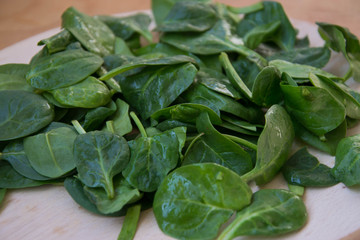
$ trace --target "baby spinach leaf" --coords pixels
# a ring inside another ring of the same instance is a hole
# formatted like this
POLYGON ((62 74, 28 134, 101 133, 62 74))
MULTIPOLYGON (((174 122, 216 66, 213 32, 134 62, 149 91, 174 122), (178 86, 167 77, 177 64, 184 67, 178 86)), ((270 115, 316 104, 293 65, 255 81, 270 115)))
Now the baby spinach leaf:
POLYGON ((70 32, 65 29, 62 30, 62 31, 48 38, 40 40, 38 43, 39 46, 44 45, 45 45, 48 50, 49 53, 51 54, 65 50, 69 44, 75 42, 75 39, 70 32))
MULTIPOLYGON (((182 1, 180 0, 152 0, 151 3, 152 6, 151 7, 154 18, 157 25, 160 25, 164 20, 167 16, 175 4, 175 3, 180 2, 182 1)), ((192 0, 195 2, 200 3, 204 3, 211 2, 211 0, 192 0)))
POLYGON ((170 118, 169 120, 165 120, 161 122, 157 125, 156 124, 156 128, 160 130, 160 131, 164 131, 179 127, 186 127, 188 133, 189 132, 196 132, 196 126, 190 123, 187 123, 176 120, 171 120, 170 118))
POLYGON ((338 183, 331 173, 331 168, 325 165, 320 163, 317 158, 309 153, 306 147, 304 147, 293 154, 290 158, 284 165, 282 169, 282 173, 286 180, 290 184, 297 185, 307 187, 325 187, 334 185, 338 183))
POLYGON ((27 136, 36 132, 50 123, 54 117, 54 109, 44 98, 34 93, 18 90, 4 90, 0 92, 0 133, 1 131, 0 141, 15 139, 27 136))
POLYGON ((273 66, 277 68, 281 73, 285 72, 293 78, 297 79, 297 78, 301 79, 305 79, 309 78, 309 74, 312 73, 318 75, 324 76, 330 79, 338 80, 342 79, 338 77, 321 69, 306 65, 291 63, 283 60, 277 59, 279 60, 273 60, 269 62, 269 66, 273 66))
POLYGON ((73 151, 73 147, 74 141, 77 135, 75 131, 68 127, 59 127, 61 128, 56 128, 45 133, 41 133, 33 136, 28 137, 24 139, 24 147, 25 153, 28 158, 31 165, 38 173, 47 177, 54 178, 58 178, 71 171, 75 168, 75 163, 73 151))
POLYGON ((206 112, 202 112, 198 117, 196 121, 196 126, 199 133, 205 134, 199 138, 191 148, 187 150, 187 154, 183 161, 182 165, 186 165, 196 163, 200 163, 209 162, 216 163, 223 166, 228 168, 240 175, 244 174, 252 169, 252 163, 251 158, 248 153, 243 150, 239 145, 230 140, 224 136, 213 127, 210 121, 208 114, 206 112))
MULTIPOLYGON (((274 32, 273 36, 271 37, 271 41, 278 45, 278 46, 284 50, 289 50, 293 48, 295 44, 296 36, 296 31, 290 22, 280 3, 268 1, 264 1, 262 10, 246 14, 244 18, 237 27, 237 33, 241 36, 245 36, 249 31, 255 27, 277 22, 281 22, 278 30, 274 32)), ((270 40, 268 36, 266 40, 270 40)))
POLYGON ((271 105, 280 103, 283 99, 281 90, 280 85, 280 75, 277 69, 273 67, 270 66, 263 68, 257 76, 254 83, 252 90, 252 101, 256 103, 257 105, 265 107, 270 107, 271 105))
POLYGON ((229 80, 222 72, 208 68, 201 68, 199 72, 197 73, 196 77, 196 81, 201 84, 212 90, 228 96, 233 98, 236 100, 238 100, 242 98, 241 94, 235 89, 229 80))
POLYGON ((205 55, 218 54, 222 52, 235 52, 248 58, 260 66, 264 66, 267 65, 267 61, 260 55, 241 44, 241 40, 235 38, 235 36, 231 35, 230 28, 229 24, 223 20, 219 20, 213 27, 205 32, 201 33, 193 33, 189 32, 181 33, 166 33, 161 37, 160 41, 169 44, 185 51, 197 54, 205 55))
POLYGON ((3 188, 1 189, 0 190, 0 206, 1 208, 1 204, 2 204, 6 194, 7 190, 8 189, 3 188))
POLYGON ((121 87, 126 101, 134 108, 138 111, 142 119, 147 119, 155 112, 168 106, 185 90, 189 87, 194 80, 197 70, 195 66, 191 63, 163 66, 145 69, 141 73, 127 77, 127 78, 120 82, 121 87))
POLYGON ((288 158, 294 138, 294 129, 290 118, 284 108, 279 105, 272 105, 265 115, 265 126, 259 138, 257 146, 258 146, 255 167, 249 172, 241 177, 247 182, 254 179, 258 185, 267 183, 275 176, 288 158))
POLYGON ((26 78, 18 75, 12 75, 8 74, 0 73, 0 91, 3 90, 21 90, 28 91, 32 92, 34 89, 27 83, 26 78))
POLYGON ((99 20, 96 19, 78 11, 78 10, 73 7, 69 7, 62 15, 62 27, 69 31, 88 51, 92 52, 101 56, 105 56, 113 53, 114 49, 115 36, 108 26, 99 20))
POLYGON ((153 207, 156 220, 161 230, 166 234, 179 239, 212 239, 217 236, 220 226, 228 220, 235 211, 243 208, 250 203, 252 193, 250 188, 237 174, 226 168, 213 163, 203 163, 180 167, 175 170, 164 179, 155 195, 153 207))
POLYGON ((310 74, 310 80, 314 86, 319 87, 325 89, 335 98, 340 102, 342 102, 345 107, 346 115, 354 119, 360 119, 360 102, 359 102, 349 93, 343 88, 335 82, 323 76, 317 76, 313 74, 310 74))
POLYGON ((265 23, 267 24, 258 25, 253 28, 244 35, 244 43, 248 48, 253 49, 257 48, 259 44, 260 44, 269 40, 272 40, 273 36, 276 35, 276 31, 280 28, 282 22, 278 21, 273 21, 275 22, 265 23))
POLYGON ((339 143, 336 149, 335 165, 332 170, 333 176, 339 181, 343 182, 347 186, 351 186, 360 184, 360 163, 359 158, 360 144, 360 135, 356 135, 344 138, 339 142, 339 143))
POLYGON ((325 66, 328 62, 330 58, 331 54, 330 48, 326 47, 306 47, 304 48, 296 48, 289 51, 283 51, 273 54, 268 57, 267 58, 268 61, 277 60, 281 60, 289 62, 298 64, 307 65, 317 68, 321 68, 325 66))
POLYGON ((152 35, 148 28, 151 22, 150 15, 143 13, 136 14, 124 17, 106 16, 108 15, 95 16, 94 18, 99 20, 106 24, 113 32, 116 36, 126 41, 130 39, 137 34, 142 35, 147 41, 152 42, 152 35))
POLYGON ((94 131, 87 133, 78 135, 75 140, 74 145, 74 156, 79 179, 87 186, 92 188, 101 187, 105 190, 108 198, 110 199, 114 198, 115 194, 113 183, 113 177, 125 169, 129 161, 129 146, 124 138, 109 132, 94 131))
POLYGON ((92 131, 97 129, 103 124, 104 120, 116 112, 117 108, 117 105, 112 101, 110 101, 107 105, 98 107, 90 110, 86 113, 84 121, 82 124, 82 128, 83 127, 85 131, 92 131))
POLYGON ((324 136, 321 140, 320 137, 313 133, 308 130, 303 126, 296 120, 293 118, 292 120, 296 136, 306 143, 320 150, 328 153, 333 156, 335 155, 337 146, 340 140, 346 136, 347 128, 347 122, 345 121, 339 126, 333 130, 327 133, 326 132, 324 136))
POLYGON ((128 183, 127 184, 126 180, 120 175, 114 178, 114 194, 113 198, 109 198, 107 192, 102 188, 93 188, 86 186, 84 188, 84 192, 89 198, 91 202, 93 202, 101 213, 106 214, 114 213, 119 211, 127 204, 135 202, 141 198, 142 194, 138 190, 134 188, 128 183))
POLYGON ((170 10, 168 14, 162 22, 156 28, 157 31, 164 32, 202 32, 207 30, 213 26, 218 19, 216 11, 212 5, 205 3, 200 2, 184 1, 177 1, 170 10))
POLYGON ((167 119, 175 120, 187 123, 195 123, 196 119, 199 115, 200 113, 204 111, 208 113, 210 119, 213 124, 221 124, 221 120, 219 116, 211 109, 210 108, 200 104, 186 103, 182 103, 184 104, 179 104, 171 106, 170 107, 159 110, 152 114, 151 117, 152 118, 158 121, 169 120, 167 119))
POLYGON ((129 115, 129 105, 124 101, 118 98, 115 102, 116 106, 116 110, 114 114, 109 118, 110 124, 111 124, 115 134, 122 136, 126 134, 131 132, 133 128, 131 122, 129 115))
POLYGON ((284 96, 286 109, 295 117, 297 121, 310 131, 319 136, 331 131, 338 127, 345 119, 345 107, 326 90, 321 88, 309 86, 293 86, 282 84, 281 89, 284 96))
POLYGON ((0 65, 0 73, 4 74, 15 75, 20 77, 25 78, 27 73, 30 69, 30 65, 29 64, 11 63, 10 64, 6 64, 0 65))
POLYGON ((26 77, 29 84, 35 88, 45 90, 52 90, 73 85, 81 81, 93 73, 102 65, 103 61, 99 56, 83 50, 70 50, 61 52, 45 57, 35 64, 33 64, 26 77))
POLYGON ((15 171, 27 178, 35 180, 48 180, 49 178, 42 175, 35 171, 33 167, 31 165, 25 153, 24 148, 23 141, 24 140, 20 139, 19 140, 15 140, 10 142, 4 149, 2 153, 0 155, 0 159, 4 159, 8 161, 11 165, 15 171))
POLYGON ((236 72, 249 89, 252 89, 256 77, 263 67, 263 66, 260 67, 255 63, 251 61, 247 58, 242 56, 238 56, 237 59, 231 61, 231 64, 234 68, 236 72))
POLYGON ((124 221, 122 225, 121 231, 119 235, 117 240, 131 240, 134 238, 137 228, 138 223, 140 216, 141 210, 141 206, 142 205, 138 204, 128 208, 127 211, 124 221))
POLYGON ((90 76, 82 81, 75 84, 67 87, 59 88, 50 91, 55 100, 59 102, 62 105, 74 107, 87 108, 94 108, 105 105, 110 101, 112 93, 107 87, 104 83, 95 78, 90 76))
POLYGON ((360 72, 359 68, 360 64, 360 44, 358 38, 353 34, 346 28, 337 25, 325 23, 319 23, 318 21, 317 25, 319 26, 318 32, 319 30, 320 35, 325 41, 327 45, 337 52, 341 52, 349 63, 350 67, 347 74, 344 77, 344 79, 348 79, 352 75, 355 81, 360 81, 360 72))
POLYGON ((48 183, 45 182, 31 179, 25 177, 13 169, 9 163, 5 161, 0 161, 0 188, 13 189, 24 188, 40 186, 48 183))
POLYGON ((180 158, 181 149, 183 146, 182 134, 186 132, 186 128, 180 126, 180 128, 169 130, 157 135, 150 137, 143 136, 134 140, 129 142, 131 154, 130 162, 129 163, 123 172, 123 175, 131 185, 144 192, 152 192, 157 190, 160 184, 169 172, 176 167, 180 158))
POLYGON ((238 212, 235 219, 219 236, 218 240, 229 240, 234 238, 237 236, 256 235, 265 236, 275 236, 297 230, 304 226, 307 220, 307 213, 306 208, 301 198, 290 191, 278 189, 264 189, 254 193, 252 203, 247 207, 238 212))

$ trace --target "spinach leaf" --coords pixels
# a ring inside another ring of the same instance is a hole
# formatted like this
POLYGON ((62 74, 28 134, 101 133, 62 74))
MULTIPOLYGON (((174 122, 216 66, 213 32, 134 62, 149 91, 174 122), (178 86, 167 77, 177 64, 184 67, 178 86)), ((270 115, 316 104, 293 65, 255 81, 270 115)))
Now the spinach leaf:
POLYGON ((284 165, 282 169, 283 176, 289 184, 297 185, 307 187, 325 187, 334 185, 338 183, 331 173, 331 168, 325 165, 320 163, 317 158, 309 153, 306 147, 304 147, 293 154, 290 158, 284 165))
POLYGON ((142 134, 143 136, 129 142, 131 154, 130 162, 129 163, 123 172, 123 175, 131 185, 144 192, 152 192, 157 190, 160 184, 169 172, 176 167, 180 158, 181 150, 183 146, 182 140, 182 135, 186 133, 186 128, 180 126, 180 128, 169 130, 148 138, 146 134, 142 134))
POLYGON ((252 193, 249 187, 237 174, 226 168, 213 163, 204 163, 180 167, 175 170, 164 179, 155 195, 153 206, 155 217, 160 228, 164 233, 173 237, 181 239, 212 239, 217 236, 220 226, 228 220, 235 211, 243 208, 250 203, 252 193))
POLYGON ((221 234, 218 239, 221 240, 229 240, 234 238, 237 236, 252 235, 271 236, 275 236, 297 230, 304 226, 307 220, 307 213, 306 208, 301 198, 289 191, 278 189, 264 189, 254 193, 252 203, 247 207, 238 212, 235 219, 221 234))
POLYGON ((269 66, 273 66, 277 68, 281 73, 285 72, 293 78, 297 79, 305 79, 309 78, 309 74, 312 73, 318 75, 324 76, 331 79, 338 80, 342 80, 342 79, 332 74, 318 68, 313 67, 311 66, 293 63, 288 62, 283 60, 277 59, 278 60, 273 60, 269 62, 269 66))
POLYGON ((0 188, 11 189, 25 188, 32 187, 40 186, 48 183, 45 182, 31 179, 30 179, 23 176, 13 169, 9 163, 5 161, 0 161, 0 188))
POLYGON ((281 84, 281 89, 284 96, 286 109, 296 118, 296 120, 311 132, 319 136, 323 136, 324 134, 333 130, 339 126, 345 119, 345 107, 326 90, 321 88, 309 86, 293 86, 281 84))
POLYGON ((88 51, 92 52, 101 56, 105 56, 114 53, 114 48, 115 36, 108 26, 99 20, 96 19, 78 11, 78 10, 73 7, 69 7, 62 15, 62 27, 69 31, 88 51))
POLYGON ((29 64, 13 63, 8 63, 10 64, 6 64, 0 65, 0 73, 4 74, 15 75, 20 77, 25 78, 27 73, 30 69, 30 65, 29 64))
POLYGON ((141 206, 142 205, 138 204, 128 208, 127 211, 124 221, 122 225, 122 228, 117 240, 131 240, 134 238, 136 231, 138 223, 140 216, 141 210, 141 206))
POLYGON ((53 178, 57 178, 62 176, 71 171, 75 168, 75 162, 74 158, 73 149, 74 141, 77 135, 75 131, 68 127, 59 127, 61 128, 56 128, 45 133, 41 133, 33 136, 28 137, 24 139, 24 147, 25 153, 28 158, 31 165, 38 173, 47 177, 53 178))
POLYGON ((8 161, 11 165, 15 171, 27 178, 35 180, 48 180, 49 178, 42 175, 35 171, 33 167, 31 165, 25 153, 24 148, 23 141, 24 140, 20 139, 19 140, 15 140, 10 142, 4 149, 2 153, 0 155, 0 159, 3 159, 8 161))
POLYGON ((51 90, 69 86, 76 84, 95 72, 102 64, 103 60, 98 56, 89 52, 81 50, 70 50, 61 52, 45 57, 35 64, 33 64, 26 77, 29 84, 35 88, 45 90, 51 90))
MULTIPOLYGON (((180 0, 152 0, 151 3, 152 12, 155 20, 156 24, 159 25, 163 22, 173 7, 175 3, 180 2, 182 1, 180 0)), ((193 0, 194 2, 201 3, 207 3, 212 1, 210 0, 193 0)))
POLYGON ((267 58, 268 61, 277 60, 281 60, 289 62, 298 64, 307 65, 317 68, 321 68, 325 66, 328 62, 330 60, 331 52, 329 48, 327 47, 306 47, 304 48, 296 48, 289 51, 283 51, 273 54, 268 57, 267 58))
POLYGON ((163 66, 145 69, 141 73, 127 77, 127 78, 120 82, 121 87, 126 101, 135 109, 136 109, 144 120, 150 117, 155 112, 168 106, 185 90, 189 87, 194 80, 197 70, 195 66, 191 63, 163 66))
POLYGON ((196 126, 190 123, 187 123, 176 120, 171 120, 170 118, 169 120, 165 120, 161 122, 157 125, 156 124, 156 128, 160 130, 160 131, 164 131, 179 127, 186 127, 188 133, 189 132, 196 132, 196 126))
POLYGON ((86 186, 84 188, 84 193, 87 195, 91 202, 93 202, 101 213, 106 214, 114 213, 119 211, 127 204, 135 202, 141 198, 142 194, 138 190, 134 188, 128 183, 126 181, 121 175, 114 177, 114 196, 111 198, 108 197, 108 193, 102 188, 94 188, 86 186))
POLYGON ((200 2, 184 1, 177 1, 170 10, 168 14, 162 22, 156 27, 156 31, 165 32, 202 32, 207 30, 213 26, 216 22, 218 20, 217 13, 213 6, 209 4, 200 2))
POLYGON ((87 133, 78 135, 74 142, 74 157, 79 179, 87 186, 92 188, 101 187, 105 190, 108 198, 111 199, 115 197, 115 191, 113 183, 113 177, 125 169, 129 161, 130 154, 128 144, 124 138, 109 132, 94 131, 87 133))
POLYGON ((345 107, 346 115, 354 119, 360 119, 360 102, 355 99, 352 95, 343 88, 335 82, 323 76, 317 76, 313 74, 310 74, 310 80, 314 86, 319 87, 325 89, 335 98, 340 102, 342 102, 345 107))
POLYGON ((100 81, 96 78, 90 76, 82 81, 75 84, 67 87, 59 88, 50 91, 55 100, 59 102, 62 105, 74 107, 87 108, 94 108, 105 105, 110 101, 112 93, 103 82, 100 81))
POLYGON ((70 32, 65 29, 62 30, 62 31, 48 38, 40 40, 38 43, 39 46, 44 45, 45 45, 49 53, 51 54, 65 50, 66 50, 68 45, 76 41, 75 40, 75 39, 70 32))
POLYGON ((244 174, 252 169, 252 163, 250 155, 246 152, 237 144, 227 138, 217 131, 212 125, 208 115, 205 111, 198 116, 196 123, 196 127, 199 133, 205 134, 199 138, 187 151, 184 159, 182 165, 186 165, 196 163, 200 163, 209 162, 216 163, 223 166, 228 168, 240 175, 244 174))
POLYGON ((349 63, 350 67, 347 74, 344 77, 344 79, 348 79, 352 75, 355 81, 360 81, 360 72, 359 68, 360 64, 360 44, 358 38, 353 34, 346 28, 336 25, 325 23, 319 23, 318 21, 317 25, 319 26, 318 32, 319 30, 320 35, 325 41, 328 46, 332 49, 337 52, 341 52, 349 63))
POLYGON ((0 92, 0 133, 1 131, 0 141, 15 139, 27 136, 36 132, 50 123, 54 118, 54 109, 44 98, 34 93, 18 90, 4 90, 0 92))
POLYGON ((184 104, 179 104, 171 106, 170 107, 159 110, 152 114, 151 117, 152 118, 158 121, 168 120, 168 119, 180 121, 186 123, 194 123, 196 122, 196 118, 198 117, 200 113, 204 111, 208 113, 210 119, 213 124, 221 124, 221 120, 219 116, 210 108, 200 104, 186 103, 182 103, 184 104))
POLYGON ((116 135, 122 136, 126 134, 131 132, 133 128, 131 122, 129 115, 129 105, 124 101, 120 99, 115 100, 116 108, 116 112, 110 117, 108 122, 106 124, 110 124, 113 130, 113 133, 118 134, 116 135))
POLYGON ((246 35, 249 31, 255 27, 259 26, 263 26, 263 28, 265 24, 280 22, 280 25, 271 38, 268 37, 264 40, 270 40, 279 46, 282 50, 289 50, 293 48, 295 44, 296 36, 296 31, 290 22, 280 3, 268 1, 264 1, 262 10, 246 14, 244 18, 237 27, 237 33, 242 37, 246 35))
POLYGON ((265 24, 256 26, 246 33, 243 38, 244 38, 244 43, 248 48, 253 49, 257 48, 259 44, 263 43, 264 42, 271 41, 273 37, 281 26, 281 22, 279 21, 275 21, 265 24))
POLYGON ((335 165, 332 170, 333 176, 339 181, 343 182, 347 186, 351 186, 360 184, 360 180, 359 175, 360 170, 359 151, 360 135, 355 135, 349 137, 343 138, 339 143, 336 149, 335 165))
POLYGON ((306 143, 320 150, 328 153, 333 156, 335 155, 337 146, 341 139, 345 137, 346 136, 347 128, 347 121, 345 121, 338 126, 338 127, 331 131, 327 133, 321 138, 308 130, 297 121, 296 119, 292 118, 292 120, 296 136, 306 143))
POLYGON ((90 110, 86 113, 84 121, 82 124, 82 128, 83 127, 85 131, 92 131, 97 129, 103 124, 104 120, 116 112, 117 108, 117 105, 112 101, 110 101, 107 105, 98 107, 90 110))
POLYGON ((18 75, 12 75, 8 74, 0 73, 0 91, 3 90, 21 90, 28 91, 32 92, 34 89, 27 83, 26 78, 18 75))
POLYGON ((152 35, 148 28, 151 22, 150 16, 144 13, 136 14, 124 17, 107 16, 105 15, 95 16, 94 18, 99 20, 106 24, 112 31, 116 36, 126 41, 130 40, 131 38, 138 34, 144 37, 148 42, 152 42, 152 35))
POLYGON ((183 50, 189 52, 196 54, 205 55, 217 54, 225 51, 230 52, 235 52, 248 58, 260 66, 263 66, 267 65, 267 62, 262 56, 246 47, 241 44, 241 40, 237 39, 234 35, 231 35, 230 27, 228 23, 223 20, 219 20, 213 27, 205 32, 201 33, 193 33, 189 32, 181 33, 167 33, 163 35, 160 39, 160 41, 166 43, 183 50))
POLYGON ((256 166, 250 171, 241 177, 247 182, 251 180, 255 180, 257 184, 264 184, 273 179, 287 159, 290 152, 294 137, 294 129, 290 118, 284 108, 279 105, 272 105, 265 115, 265 126, 259 138, 257 146, 258 146, 256 158, 256 166))
POLYGON ((1 190, 0 188, 0 206, 1 208, 1 204, 2 204, 6 194, 7 190, 6 188, 2 188, 1 190))

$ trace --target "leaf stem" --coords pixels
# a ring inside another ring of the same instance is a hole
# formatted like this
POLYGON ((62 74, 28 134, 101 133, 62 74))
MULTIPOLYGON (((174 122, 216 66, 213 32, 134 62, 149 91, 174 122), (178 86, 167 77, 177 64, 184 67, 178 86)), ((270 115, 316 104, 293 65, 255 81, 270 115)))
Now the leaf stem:
POLYGON ((130 112, 130 115, 132 119, 133 119, 139 130, 143 138, 144 137, 148 137, 146 131, 143 126, 141 122, 134 112, 130 112))
POLYGON ((81 125, 77 120, 72 120, 71 122, 76 130, 79 134, 85 134, 86 132, 81 125))
POLYGON ((106 124, 107 130, 114 134, 115 132, 114 125, 113 124, 113 120, 109 120, 111 121, 106 121, 106 124))
POLYGON ((242 216, 237 216, 234 220, 234 221, 229 224, 219 236, 217 239, 218 240, 230 240, 236 237, 236 232, 239 226, 241 225, 242 221, 242 216))
POLYGON ((224 136, 231 140, 244 146, 254 150, 257 151, 257 145, 250 142, 246 140, 235 136, 224 134, 222 135, 224 136))
POLYGON ((141 204, 137 204, 137 205, 132 206, 127 209, 127 212, 122 226, 121 231, 117 239, 120 240, 132 240, 134 237, 137 229, 138 221, 140 216, 141 210, 141 204))

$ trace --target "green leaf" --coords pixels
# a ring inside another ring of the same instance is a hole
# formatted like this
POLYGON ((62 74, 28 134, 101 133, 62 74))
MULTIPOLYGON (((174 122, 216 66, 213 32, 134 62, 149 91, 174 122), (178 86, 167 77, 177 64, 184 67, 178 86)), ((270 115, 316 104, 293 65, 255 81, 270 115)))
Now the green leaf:
POLYGON ((73 147, 75 139, 77 135, 75 131, 70 128, 66 127, 59 127, 61 128, 56 128, 45 133, 41 133, 33 136, 28 137, 24 139, 24 147, 25 153, 28 158, 31 165, 38 173, 47 177, 54 178, 60 177, 71 171, 75 168, 75 163, 73 151, 73 147))
POLYGON ((196 121, 196 126, 199 133, 205 134, 198 139, 197 139, 194 145, 189 148, 183 161, 182 165, 186 165, 196 163, 202 163, 209 162, 216 163, 223 166, 228 168, 240 175, 242 175, 251 170, 253 166, 252 161, 250 155, 246 152, 237 144, 230 140, 215 129, 212 125, 209 118, 208 114, 204 112, 199 115, 196 121))
POLYGON ((126 134, 131 132, 133 128, 131 122, 129 115, 129 105, 124 101, 118 98, 115 102, 117 108, 116 111, 109 119, 114 130, 114 133, 120 136, 122 136, 126 134))
POLYGON ((115 113, 117 109, 117 105, 112 101, 110 101, 107 105, 98 107, 90 110, 86 113, 84 121, 82 124, 82 128, 83 127, 85 131, 92 131, 98 129, 103 124, 104 120, 115 113))
POLYGON ((320 163, 316 157, 312 155, 308 152, 306 146, 293 154, 290 158, 284 165, 282 169, 283 176, 289 184, 297 185, 307 187, 325 187, 334 185, 338 183, 335 178, 331 175, 331 168, 325 165, 320 163))
POLYGON ((70 50, 61 52, 45 57, 35 64, 33 64, 26 77, 28 82, 32 87, 43 90, 52 90, 73 85, 83 80, 87 77, 92 74, 102 65, 103 61, 99 56, 82 50, 70 50))
POLYGON ((78 10, 73 7, 69 7, 62 15, 62 27, 69 31, 87 50, 101 56, 105 56, 114 53, 114 48, 115 36, 108 26, 99 20, 96 19, 78 11, 78 10))
POLYGON ((98 188, 102 187, 106 192, 109 199, 114 198, 115 195, 113 181, 113 177, 125 169, 129 161, 130 154, 128 144, 124 138, 108 132, 96 131, 78 135, 75 140, 74 145, 74 156, 79 179, 87 186, 93 188, 97 187, 98 188))
POLYGON ((151 137, 144 136, 129 142, 131 154, 130 162, 129 163, 123 172, 123 175, 131 185, 144 192, 152 192, 157 190, 160 184, 169 172, 176 167, 180 158, 180 153, 182 144, 179 140, 179 134, 187 130, 184 128, 179 128, 180 132, 174 129, 151 137))
POLYGON ((237 174, 226 168, 213 163, 203 163, 180 167, 175 170, 164 179, 155 195, 153 207, 156 220, 161 230, 166 234, 179 239, 213 239, 217 236, 220 226, 227 221, 235 211, 241 209, 250 203, 252 193, 250 188, 237 174))
POLYGON ((25 91, 15 90, 4 90, 0 92, 0 133, 1 131, 0 141, 15 139, 27 136, 36 132, 50 123, 54 118, 54 109, 46 100, 37 94, 25 91))
POLYGON ((356 135, 344 138, 339 142, 339 143, 336 149, 335 165, 332 170, 332 173, 337 180, 343 182, 347 186, 351 186, 360 184, 360 163, 359 158, 360 144, 360 135, 356 135))
POLYGON ((297 230, 304 226, 307 220, 307 213, 306 208, 301 198, 289 191, 278 189, 264 189, 254 193, 251 205, 238 212, 235 219, 221 234, 217 240, 229 240, 239 236, 277 236, 281 234, 292 232, 297 230))
POLYGON ((258 147, 255 167, 249 172, 242 177, 246 181, 255 180, 258 185, 267 183, 267 182, 271 181, 281 168, 287 159, 291 149, 295 134, 291 120, 284 108, 279 105, 273 105, 267 112, 265 116, 265 126, 259 138, 257 146, 258 147))
POLYGON ((34 88, 33 88, 27 83, 26 78, 18 75, 12 75, 8 74, 0 73, 0 91, 3 90, 19 90, 30 91, 30 92, 34 91, 34 88))
POLYGON ((111 198, 109 198, 107 192, 102 188, 93 188, 86 186, 84 188, 84 192, 89 198, 96 206, 101 213, 107 214, 114 213, 119 211, 127 204, 135 202, 141 198, 142 194, 136 189, 131 186, 121 175, 114 177, 114 196, 111 198))
POLYGON ((110 101, 112 93, 110 91, 104 83, 95 78, 90 76, 82 81, 73 85, 66 87, 56 89, 50 91, 55 100, 59 102, 62 105, 74 107, 89 108, 94 108, 99 107, 105 105, 110 101))
POLYGON ((75 40, 75 39, 70 32, 65 29, 58 33, 48 38, 40 40, 38 43, 39 46, 44 45, 45 45, 49 53, 51 54, 65 50, 66 50, 68 45, 76 41, 75 40))

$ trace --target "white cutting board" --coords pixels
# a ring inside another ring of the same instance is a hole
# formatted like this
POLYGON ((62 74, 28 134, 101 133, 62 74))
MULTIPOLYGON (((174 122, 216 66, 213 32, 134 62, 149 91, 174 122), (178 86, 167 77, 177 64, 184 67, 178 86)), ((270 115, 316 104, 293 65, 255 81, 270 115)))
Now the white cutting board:
MULTIPOLYGON (((123 218, 105 217, 93 214, 83 209, 75 203, 62 186, 42 186, 40 187, 8 191, 3 204, 0 209, 0 240, 31 240, 38 239, 57 240, 80 239, 95 240, 99 239, 106 240, 115 240, 120 232, 123 218)), ((297 232, 280 237, 270 238, 249 238, 245 237, 237 239, 253 239, 316 240, 337 240, 357 231, 356 235, 352 239, 360 239, 360 188, 348 188, 341 183, 335 186, 327 188, 307 188, 304 197, 308 213, 308 221, 305 227, 297 232)), ((0 51, 0 64, 13 63, 28 63, 30 59, 40 48, 36 46, 38 41, 57 33, 60 29, 53 29, 15 44, 0 51)), ((161 240, 172 239, 161 232, 156 223, 151 208, 149 210, 142 212, 137 232, 135 236, 135 240, 161 240)), ((305 22, 292 20, 294 24, 300 31, 300 36, 309 35, 312 45, 319 46, 323 43, 318 35, 315 25, 305 22)), ((334 165, 334 158, 322 153, 311 150, 313 154, 319 158, 320 162, 324 163, 331 167, 334 165)), ((266 188, 287 188, 282 176, 278 176, 274 181, 264 187, 266 188)), ((344 67, 338 57, 332 60, 334 66, 342 66, 340 72, 344 72, 344 67)), ((349 135, 360 133, 360 126, 350 130, 349 135)), ((352 82, 353 87, 360 90, 360 84, 352 82)), ((257 186, 253 186, 254 191, 257 186)))

